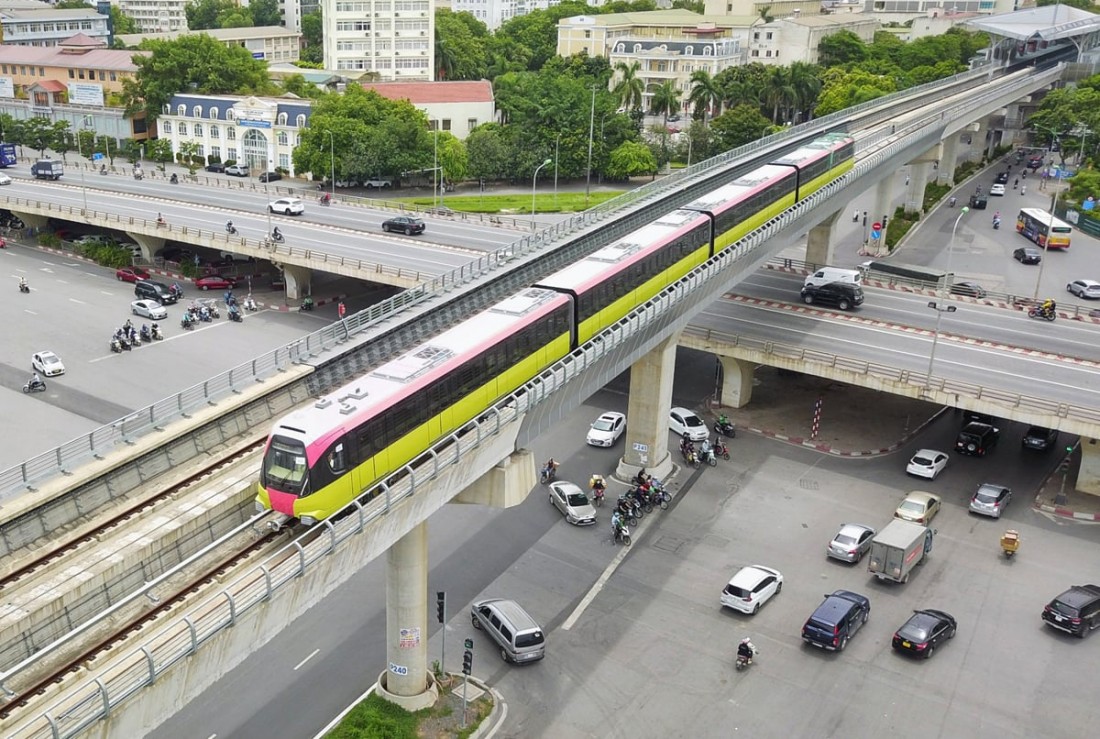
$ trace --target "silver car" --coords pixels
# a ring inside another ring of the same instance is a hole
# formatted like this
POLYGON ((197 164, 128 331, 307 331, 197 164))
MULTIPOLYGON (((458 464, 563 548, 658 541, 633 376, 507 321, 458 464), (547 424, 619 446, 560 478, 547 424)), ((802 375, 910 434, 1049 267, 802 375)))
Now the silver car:
POLYGON ((575 484, 565 481, 556 481, 549 484, 549 500, 564 516, 569 523, 576 525, 590 525, 596 523, 596 512, 584 491, 575 484))
POLYGON ((843 524, 838 532, 830 542, 827 548, 827 556, 851 563, 857 563, 869 549, 873 538, 876 533, 875 529, 865 525, 857 524, 843 524))
POLYGON ((980 485, 970 502, 969 508, 971 512, 999 519, 1005 508, 1011 499, 1012 491, 1005 486, 994 484, 985 483, 980 485))

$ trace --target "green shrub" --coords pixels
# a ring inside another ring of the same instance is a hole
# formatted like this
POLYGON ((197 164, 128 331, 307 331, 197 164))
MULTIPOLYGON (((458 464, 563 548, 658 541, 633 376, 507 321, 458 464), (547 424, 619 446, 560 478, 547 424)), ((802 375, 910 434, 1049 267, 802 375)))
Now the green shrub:
POLYGON ((56 234, 44 232, 37 235, 37 239, 38 243, 43 246, 55 248, 60 248, 62 241, 56 234))

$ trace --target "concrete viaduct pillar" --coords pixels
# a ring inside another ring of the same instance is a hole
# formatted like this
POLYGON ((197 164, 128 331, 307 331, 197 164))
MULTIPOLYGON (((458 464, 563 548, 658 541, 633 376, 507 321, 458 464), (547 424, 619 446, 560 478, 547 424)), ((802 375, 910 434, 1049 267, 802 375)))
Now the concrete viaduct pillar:
POLYGON ((152 236, 141 233, 135 233, 127 232, 130 237, 137 243, 141 250, 143 258, 151 263, 154 257, 164 246, 166 239, 162 237, 152 236))
POLYGON ((723 371, 723 379, 721 391, 720 404, 726 407, 741 408, 748 404, 751 400, 753 381, 753 374, 757 365, 751 362, 731 357, 718 355, 723 371))
POLYGON ((939 143, 909 164, 909 180, 906 190, 905 203, 904 207, 906 212, 922 213, 923 209, 923 199, 930 175, 934 170, 934 166, 938 166, 939 150, 939 143))
POLYGON ((818 225, 810 229, 807 238, 806 261, 812 264, 821 265, 831 265, 832 248, 840 210, 830 215, 818 225))
POLYGON ((429 673, 427 667, 427 597, 428 567, 427 522, 422 522, 391 546, 387 553, 386 619, 388 667, 379 678, 380 692, 382 696, 410 711, 415 711, 434 705, 438 695, 434 681, 429 682, 429 673))
POLYGON ((45 229, 48 225, 49 218, 47 216, 34 213, 28 213, 11 210, 12 214, 20 219, 24 223, 26 227, 41 229, 45 229))
POLYGON ((941 185, 952 185, 954 172, 958 165, 959 133, 953 133, 940 143, 939 167, 936 176, 936 184, 941 185))
POLYGON ((1095 439, 1089 439, 1081 436, 1080 440, 1081 450, 1081 461, 1075 490, 1095 495, 1100 495, 1100 443, 1095 439))
POLYGON ((301 299, 311 294, 311 279, 312 271, 308 268, 295 265, 283 264, 285 265, 279 265, 283 271, 284 278, 286 283, 286 294, 289 299, 301 299))
MULTIPOLYGON (((869 220, 871 224, 876 222, 882 223, 884 218, 892 217, 894 210, 892 189, 894 182, 894 177, 888 176, 879 181, 874 191, 873 204, 869 214, 869 220)), ((885 246, 885 233, 878 239, 869 238, 867 249, 877 256, 888 253, 885 246)), ((868 225, 868 234, 872 233, 868 225)))
POLYGON ((625 452, 615 474, 622 479, 631 479, 642 469, 662 479, 666 479, 674 466, 668 451, 668 417, 671 401, 676 351, 679 335, 677 331, 633 364, 631 372, 625 452))

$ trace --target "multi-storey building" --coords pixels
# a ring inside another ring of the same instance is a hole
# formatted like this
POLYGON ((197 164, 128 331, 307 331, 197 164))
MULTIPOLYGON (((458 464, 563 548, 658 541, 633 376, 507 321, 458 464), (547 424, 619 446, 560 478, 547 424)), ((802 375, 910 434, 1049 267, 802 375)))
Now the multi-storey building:
POLYGON ((188 30, 185 8, 192 0, 114 0, 114 4, 118 6, 123 13, 133 19, 140 33, 156 33, 188 30))
POLYGON ((803 17, 823 14, 862 13, 879 16, 882 21, 905 20, 921 16, 942 15, 948 13, 970 13, 993 14, 1009 13, 1015 10, 1020 0, 705 0, 705 10, 706 14, 759 15, 765 10, 770 18, 777 19, 799 15, 803 17))
POLYGON ((453 12, 468 12, 487 26, 490 31, 494 31, 504 23, 517 15, 518 0, 452 0, 451 5, 453 12))
POLYGON ((117 96, 122 89, 123 80, 133 76, 137 69, 131 58, 144 52, 105 49, 103 41, 78 34, 56 46, 48 47, 16 46, 0 45, 0 111, 18 119, 41 117, 69 121, 72 129, 90 128, 101 134, 120 139, 129 138, 140 140, 148 137, 144 115, 128 117, 117 96))
POLYGON ((145 39, 172 40, 188 34, 206 34, 228 46, 241 46, 249 50, 254 58, 261 59, 270 62, 294 62, 300 59, 301 33, 290 30, 281 26, 269 26, 265 27, 254 27, 215 29, 192 31, 187 30, 161 33, 137 34, 126 34, 118 36, 119 41, 128 47, 136 47, 145 39))
POLYGON ((390 100, 408 100, 411 104, 425 113, 429 119, 431 128, 450 132, 459 139, 465 139, 473 129, 482 124, 496 120, 495 104, 491 82, 485 80, 469 81, 413 82, 362 83, 363 89, 372 90, 390 100))
POLYGON ((104 15, 91 7, 83 9, 0 10, 0 23, 3 45, 42 46, 54 46, 78 33, 110 43, 110 34, 106 6, 104 15))
POLYGON ((198 147, 198 155, 217 161, 247 163, 254 172, 272 171, 279 167, 294 175, 292 155, 294 148, 300 144, 302 131, 307 127, 312 107, 308 100, 243 96, 174 95, 157 119, 158 137, 171 142, 173 152, 179 152, 181 144, 194 142, 198 147))
POLYGON ((753 36, 750 46, 750 61, 776 65, 789 65, 795 62, 815 63, 819 61, 818 47, 822 39, 843 30, 852 32, 866 43, 871 43, 881 24, 879 18, 863 14, 846 14, 796 16, 776 19, 753 30, 753 36))
POLYGON ((434 12, 432 0, 323 0, 324 44, 324 67, 334 71, 363 71, 376 73, 381 80, 409 81, 434 79, 434 12))
POLYGON ((704 70, 714 75, 726 68, 749 62, 750 33, 765 22, 760 17, 702 16, 687 10, 665 10, 660 11, 570 17, 559 21, 557 53, 563 57, 586 51, 590 56, 607 57, 613 68, 621 62, 629 66, 636 60, 640 65, 637 75, 645 84, 643 108, 648 111, 653 92, 667 80, 671 80, 685 102, 691 90, 690 78, 695 71, 704 70))

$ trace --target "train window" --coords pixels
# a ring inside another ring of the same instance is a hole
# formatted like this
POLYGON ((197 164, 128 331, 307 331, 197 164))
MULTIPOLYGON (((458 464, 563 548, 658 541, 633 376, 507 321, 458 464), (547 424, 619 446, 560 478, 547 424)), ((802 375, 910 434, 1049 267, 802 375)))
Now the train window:
POLYGON ((344 444, 340 442, 330 450, 326 458, 329 469, 333 474, 341 474, 348 469, 348 459, 344 444))
POLYGON ((264 459, 262 471, 263 484, 285 492, 303 495, 308 486, 308 470, 304 445, 299 441, 275 435, 272 440, 264 459))

